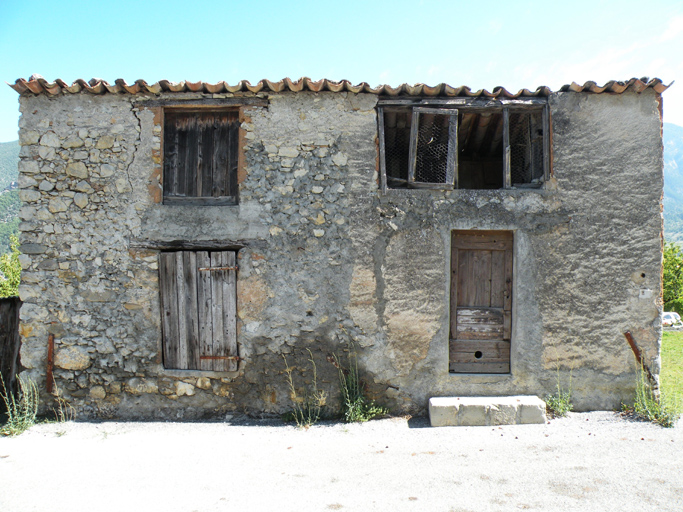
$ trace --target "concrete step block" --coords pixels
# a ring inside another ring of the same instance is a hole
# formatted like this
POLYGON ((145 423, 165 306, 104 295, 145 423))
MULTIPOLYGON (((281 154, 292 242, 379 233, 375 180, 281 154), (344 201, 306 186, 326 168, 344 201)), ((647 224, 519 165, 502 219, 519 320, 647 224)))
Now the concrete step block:
POLYGON ((520 395, 519 396, 497 397, 432 397, 429 401, 429 408, 430 422, 433 427, 442 426, 479 426, 525 424, 538 424, 546 422, 546 403, 536 396, 520 395))

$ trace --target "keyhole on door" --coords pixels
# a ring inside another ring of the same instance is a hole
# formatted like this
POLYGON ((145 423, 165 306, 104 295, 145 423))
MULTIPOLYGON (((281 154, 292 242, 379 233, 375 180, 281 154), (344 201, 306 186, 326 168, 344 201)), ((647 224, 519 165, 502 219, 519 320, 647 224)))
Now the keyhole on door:
POLYGON ((475 357, 475 359, 481 359, 483 355, 484 354, 480 351, 476 351, 474 355, 475 357))

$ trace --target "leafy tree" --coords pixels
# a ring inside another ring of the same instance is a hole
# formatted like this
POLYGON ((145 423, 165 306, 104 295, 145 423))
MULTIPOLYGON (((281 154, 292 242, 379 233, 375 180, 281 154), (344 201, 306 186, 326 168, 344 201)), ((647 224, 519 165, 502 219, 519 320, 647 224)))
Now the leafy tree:
POLYGON ((667 242, 664 246, 663 279, 663 289, 664 311, 675 311, 683 315, 683 251, 679 245, 675 243, 667 242))
POLYGON ((12 234, 10 244, 11 248, 11 252, 3 254, 0 258, 0 289, 0 298, 9 297, 18 295, 18 289, 20 280, 21 268, 19 260, 18 238, 12 234))

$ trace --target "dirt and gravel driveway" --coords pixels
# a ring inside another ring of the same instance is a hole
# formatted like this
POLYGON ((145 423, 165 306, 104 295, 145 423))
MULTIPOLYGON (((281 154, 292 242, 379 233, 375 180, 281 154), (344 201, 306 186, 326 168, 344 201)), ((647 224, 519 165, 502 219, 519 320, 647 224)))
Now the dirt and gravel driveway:
POLYGON ((611 412, 579 413, 541 425, 431 428, 425 419, 389 419, 363 424, 324 424, 303 430, 273 422, 191 423, 74 423, 38 425, 17 438, 0 438, 0 512, 49 511, 89 512, 110 511, 313 511, 336 510, 377 511, 507 511, 511 510, 670 511, 683 510, 683 424, 669 430, 647 423, 626 420, 611 412))

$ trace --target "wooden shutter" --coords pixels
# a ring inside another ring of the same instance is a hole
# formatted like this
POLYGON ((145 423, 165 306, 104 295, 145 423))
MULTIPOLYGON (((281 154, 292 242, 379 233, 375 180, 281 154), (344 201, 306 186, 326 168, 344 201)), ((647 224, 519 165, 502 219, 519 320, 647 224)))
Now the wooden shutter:
POLYGON ((165 368, 222 371, 236 371, 238 365, 236 335, 236 284, 235 251, 179 251, 160 253, 160 284, 162 315, 163 357, 165 368))
POLYGON ((203 204, 237 204, 237 175, 239 140, 239 115, 237 111, 208 112, 193 112, 169 110, 164 113, 164 170, 163 181, 164 203, 203 204))
POLYGON ((511 312, 512 306, 512 232, 506 231, 453 231, 452 246, 450 371, 470 373, 510 373, 511 312))

